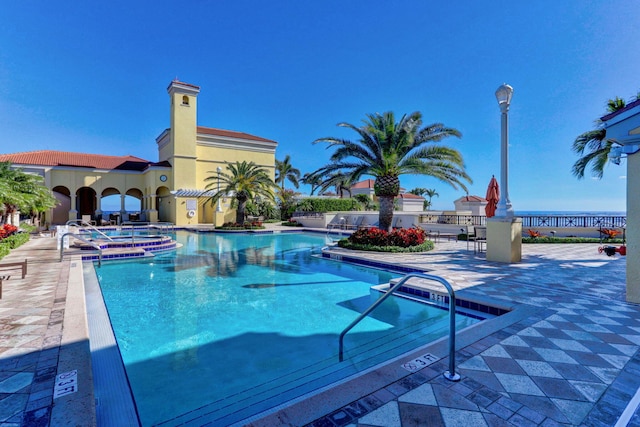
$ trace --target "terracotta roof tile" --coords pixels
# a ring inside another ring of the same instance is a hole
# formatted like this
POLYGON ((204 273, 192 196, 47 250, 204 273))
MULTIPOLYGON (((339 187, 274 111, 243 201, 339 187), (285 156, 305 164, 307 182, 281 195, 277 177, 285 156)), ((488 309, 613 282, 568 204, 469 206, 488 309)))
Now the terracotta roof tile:
POLYGON ((197 126, 197 132, 203 134, 242 139, 252 140, 256 141, 267 142, 277 144, 277 142, 275 141, 253 135, 241 132, 212 128, 197 126))
POLYGON ((425 200, 424 197, 412 194, 413 193, 402 193, 398 195, 399 198, 406 199, 416 199, 425 200))
POLYGON ((483 197, 472 195, 467 195, 469 196, 464 196, 454 201, 456 202, 460 201, 465 202, 486 202, 487 200, 483 197))
POLYGON ((62 166, 81 167, 99 169, 142 170, 153 163, 134 156, 115 156, 81 153, 46 150, 40 151, 34 151, 0 155, 0 162, 4 162, 8 161, 14 164, 27 165, 52 166, 62 166))
POLYGON ((356 183, 351 186, 351 189, 370 188, 374 188, 375 180, 371 179, 367 179, 367 180, 360 181, 356 183))

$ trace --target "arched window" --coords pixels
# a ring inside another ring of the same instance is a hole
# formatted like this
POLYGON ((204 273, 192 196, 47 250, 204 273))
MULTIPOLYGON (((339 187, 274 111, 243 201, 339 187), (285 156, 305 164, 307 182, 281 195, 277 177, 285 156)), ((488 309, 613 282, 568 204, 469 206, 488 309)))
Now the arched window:
POLYGON ((188 107, 189 103, 189 97, 185 95, 184 95, 182 99, 182 105, 187 105, 188 107))

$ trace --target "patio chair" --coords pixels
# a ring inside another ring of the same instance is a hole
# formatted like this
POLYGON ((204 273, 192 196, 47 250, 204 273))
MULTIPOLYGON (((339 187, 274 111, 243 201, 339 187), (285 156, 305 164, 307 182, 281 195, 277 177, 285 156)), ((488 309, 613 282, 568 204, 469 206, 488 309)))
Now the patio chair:
POLYGON ((91 219, 91 215, 82 215, 82 219, 81 219, 83 224, 88 224, 93 226, 97 225, 95 221, 91 219))
POLYGON ((474 231, 474 235, 469 235, 468 242, 470 238, 474 243, 474 253, 478 253, 483 251, 483 245, 486 245, 487 234, 487 230, 485 226, 476 226, 474 231))

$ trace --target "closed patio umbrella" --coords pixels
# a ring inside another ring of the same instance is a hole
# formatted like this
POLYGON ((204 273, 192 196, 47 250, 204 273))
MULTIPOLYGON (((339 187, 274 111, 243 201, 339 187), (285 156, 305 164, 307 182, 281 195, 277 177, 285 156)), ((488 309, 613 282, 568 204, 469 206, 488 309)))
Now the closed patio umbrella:
POLYGON ((487 204, 485 207, 486 218, 494 217, 499 199, 499 185, 494 175, 492 177, 488 186, 486 196, 487 204))

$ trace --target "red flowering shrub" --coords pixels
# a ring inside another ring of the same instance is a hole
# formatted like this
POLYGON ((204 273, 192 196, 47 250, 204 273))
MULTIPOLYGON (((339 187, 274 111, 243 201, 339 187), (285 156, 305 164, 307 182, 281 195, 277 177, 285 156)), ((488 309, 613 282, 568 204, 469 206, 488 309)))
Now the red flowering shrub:
POLYGON ((0 240, 2 240, 14 234, 18 231, 18 227, 15 226, 10 224, 4 224, 2 228, 0 228, 0 240))
POLYGON ((395 229, 389 233, 383 230, 377 228, 359 229, 351 235, 348 239, 350 243, 378 246, 390 246, 407 247, 421 245, 425 240, 425 234, 424 230, 418 228, 402 229, 395 229))

